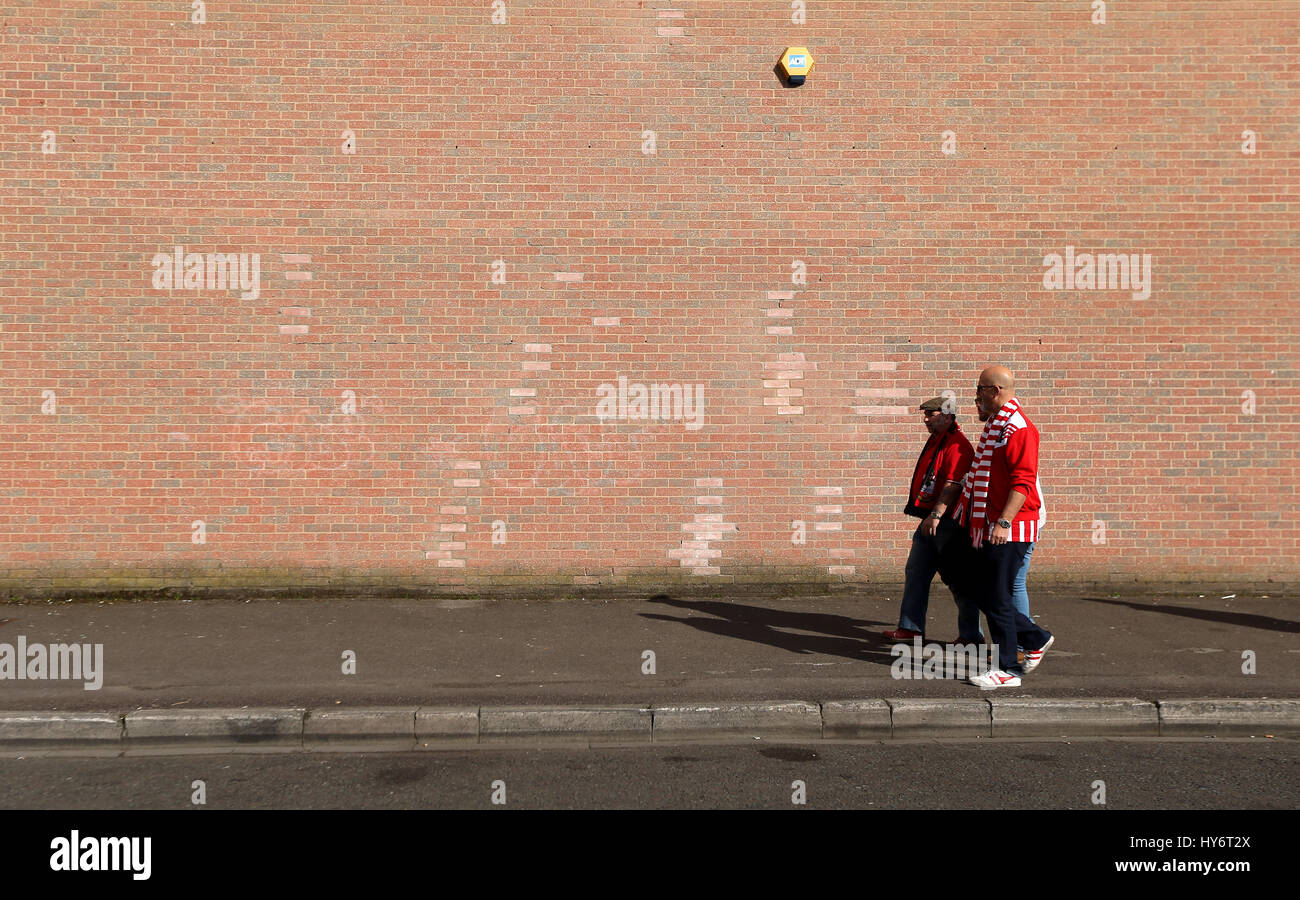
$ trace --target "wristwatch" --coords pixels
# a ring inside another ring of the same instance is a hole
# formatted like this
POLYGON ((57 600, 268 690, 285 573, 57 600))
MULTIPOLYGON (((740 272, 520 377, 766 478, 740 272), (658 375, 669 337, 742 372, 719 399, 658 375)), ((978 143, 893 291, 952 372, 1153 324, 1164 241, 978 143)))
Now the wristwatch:
POLYGON ((939 519, 940 521, 943 517, 943 514, 939 513, 935 511, 931 511, 927 518, 939 519))
POLYGON ((998 527, 1006 528, 1010 528, 1012 524, 1010 520, 1004 518, 1000 518, 996 523, 998 527))

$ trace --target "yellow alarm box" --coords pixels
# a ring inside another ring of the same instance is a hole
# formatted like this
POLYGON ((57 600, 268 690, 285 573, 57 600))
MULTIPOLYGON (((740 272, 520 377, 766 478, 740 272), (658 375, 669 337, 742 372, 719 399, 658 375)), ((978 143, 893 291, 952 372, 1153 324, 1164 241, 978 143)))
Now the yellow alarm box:
POLYGON ((788 47, 782 55, 779 64, 783 73, 791 85, 802 85, 813 67, 814 61, 806 47, 788 47))

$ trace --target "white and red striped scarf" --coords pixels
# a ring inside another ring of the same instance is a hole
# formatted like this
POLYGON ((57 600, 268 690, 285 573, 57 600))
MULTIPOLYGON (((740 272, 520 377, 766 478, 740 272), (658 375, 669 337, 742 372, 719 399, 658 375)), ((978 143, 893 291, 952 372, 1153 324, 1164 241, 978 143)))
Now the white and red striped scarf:
POLYGON ((1021 409, 1014 396, 993 416, 986 423, 980 438, 973 463, 963 483, 963 489, 959 503, 961 516, 966 516, 969 509, 969 524, 973 547, 981 546, 987 527, 987 502, 994 445, 998 442, 1007 421, 1021 409))

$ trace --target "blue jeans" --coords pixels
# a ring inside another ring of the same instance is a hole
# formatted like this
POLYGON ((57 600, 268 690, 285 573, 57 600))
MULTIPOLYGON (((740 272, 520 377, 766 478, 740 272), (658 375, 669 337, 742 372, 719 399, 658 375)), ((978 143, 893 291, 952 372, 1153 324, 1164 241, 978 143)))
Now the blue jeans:
POLYGON ((970 539, 966 530, 946 518, 940 521, 936 535, 932 538, 923 534, 919 525, 913 536, 912 545, 905 571, 905 583, 899 618, 899 628, 924 633, 931 584, 936 572, 951 590, 958 609, 958 630, 960 638, 982 643, 983 637, 979 619, 980 610, 974 599, 980 588, 977 571, 972 567, 970 539))
POLYGON ((1014 577, 1022 569, 1027 549, 1032 545, 1028 542, 1010 542, 997 546, 986 542, 976 552, 979 558, 985 581, 985 590, 978 594, 981 609, 987 617, 992 638, 999 650, 999 668, 1012 675, 1023 675, 1023 667, 1017 657, 1017 646, 1036 651, 1046 644, 1051 635, 1017 610, 1012 600, 1014 577))
POLYGON ((1029 600, 1026 587, 1027 575, 1034 546, 1034 542, 1028 542, 1028 548, 1025 554, 1024 560, 1014 580, 1013 591, 1013 602, 1017 611, 1027 617, 1031 617, 1029 606, 1029 600))

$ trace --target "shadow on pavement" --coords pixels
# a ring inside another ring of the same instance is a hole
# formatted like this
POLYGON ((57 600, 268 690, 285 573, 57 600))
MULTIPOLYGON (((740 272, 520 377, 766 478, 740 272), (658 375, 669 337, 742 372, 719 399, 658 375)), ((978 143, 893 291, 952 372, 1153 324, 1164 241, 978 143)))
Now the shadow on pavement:
POLYGON ((1139 603, 1106 598, 1084 597, 1084 601, 1128 607, 1140 611, 1163 613, 1207 621, 1240 626, 1292 633, 1300 633, 1300 623, 1256 614, 1202 609, 1191 607, 1165 604, 1139 603))
POLYGON ((821 653, 856 660, 876 661, 883 665, 890 665, 892 658, 888 651, 892 644, 879 633, 864 629, 888 625, 886 623, 823 613, 782 611, 732 602, 679 600, 660 593, 647 601, 679 608, 703 615, 676 616, 651 613, 639 613, 643 618, 681 623, 711 634, 765 644, 799 654, 821 653), (793 634, 779 629, 819 632, 824 636, 793 634))

